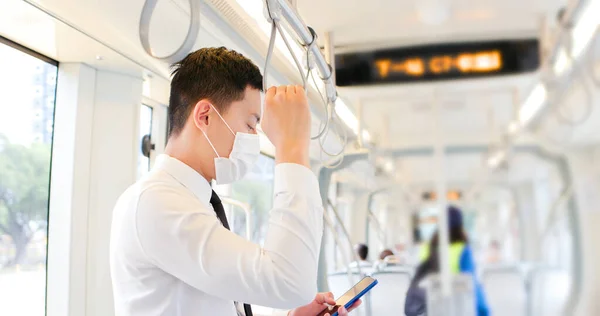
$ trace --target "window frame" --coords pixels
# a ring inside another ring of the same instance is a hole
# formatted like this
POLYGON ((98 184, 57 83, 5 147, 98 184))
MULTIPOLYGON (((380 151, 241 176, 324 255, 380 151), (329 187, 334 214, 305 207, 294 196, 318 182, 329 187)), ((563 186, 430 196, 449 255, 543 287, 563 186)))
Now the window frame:
POLYGON ((155 111, 154 106, 148 104, 143 100, 139 107, 138 120, 138 132, 140 129, 141 123, 141 113, 144 108, 148 108, 150 111, 150 124, 149 129, 151 133, 147 134, 138 135, 138 146, 137 150, 138 158, 138 166, 136 166, 137 176, 138 179, 149 172, 153 164, 154 150, 151 150, 148 157, 147 156, 148 161, 145 172, 140 172, 139 167, 139 163, 140 163, 139 159, 144 159, 138 156, 143 155, 142 150, 142 140, 145 135, 150 135, 151 142, 155 144, 155 139, 153 139, 154 134, 155 118, 155 111))
MULTIPOLYGON (((58 67, 60 62, 49 57, 35 51, 29 48, 9 39, 0 35, 0 44, 4 44, 17 50, 36 58, 49 64, 58 67)), ((55 108, 56 106, 56 98, 55 100, 55 108)))
MULTIPOLYGON (((52 116, 52 131, 50 139, 50 150, 48 164, 49 169, 47 186, 48 188, 48 199, 46 205, 46 226, 45 231, 46 239, 44 265, 45 276, 44 285, 44 315, 48 315, 48 283, 50 247, 50 228, 51 224, 50 217, 51 211, 52 187, 52 181, 55 144, 55 130, 58 88, 59 83, 58 81, 59 69, 60 65, 58 61, 31 49, 16 42, 0 35, 0 45, 5 45, 29 56, 55 67, 55 73, 53 97, 52 116)), ((47 103, 43 102, 42 106, 47 108, 47 103)))
MULTIPOLYGON (((256 228, 260 229, 268 225, 268 221, 269 213, 273 206, 273 201, 272 199, 274 187, 274 182, 268 196, 271 203, 266 210, 262 210, 266 216, 260 226, 257 226, 257 215, 256 210, 251 205, 251 232, 250 230, 251 237, 250 241, 256 243, 262 244, 266 235, 260 236, 259 240, 255 240, 256 228)), ((243 181, 247 181, 250 179, 246 178, 241 181, 225 185, 217 186, 217 191, 218 193, 243 203, 249 203, 249 201, 242 200, 235 196, 235 186, 243 181)), ((268 159, 272 166, 271 172, 274 179, 274 175, 276 164, 275 158, 269 155, 261 153, 261 159, 268 159)), ((234 225, 237 215, 227 207, 227 214, 230 221, 230 226, 232 230, 235 230, 234 225)), ((236 232, 236 233, 245 238, 245 233, 236 232)), ((265 179, 261 179, 260 182, 266 181, 265 179)))

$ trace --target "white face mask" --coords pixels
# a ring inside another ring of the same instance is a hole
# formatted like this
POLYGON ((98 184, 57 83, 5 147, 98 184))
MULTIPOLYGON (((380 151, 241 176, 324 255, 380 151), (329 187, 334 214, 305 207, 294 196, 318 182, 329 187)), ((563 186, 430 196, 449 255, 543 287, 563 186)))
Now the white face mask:
POLYGON ((203 131, 203 133, 209 143, 217 156, 215 159, 215 179, 218 184, 229 184, 244 178, 253 167, 260 155, 260 145, 258 135, 238 132, 234 133, 230 127, 213 105, 211 106, 219 116, 234 136, 234 142, 232 150, 228 158, 224 157, 220 157, 214 146, 203 131))

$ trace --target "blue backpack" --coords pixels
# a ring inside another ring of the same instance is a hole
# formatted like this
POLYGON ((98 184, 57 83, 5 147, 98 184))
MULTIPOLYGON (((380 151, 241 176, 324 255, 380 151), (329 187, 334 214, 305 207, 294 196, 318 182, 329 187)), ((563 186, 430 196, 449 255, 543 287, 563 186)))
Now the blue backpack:
POLYGON ((404 310, 406 316, 417 316, 426 315, 426 291, 422 288, 417 285, 413 286, 411 285, 408 290, 406 297, 405 305, 404 310))

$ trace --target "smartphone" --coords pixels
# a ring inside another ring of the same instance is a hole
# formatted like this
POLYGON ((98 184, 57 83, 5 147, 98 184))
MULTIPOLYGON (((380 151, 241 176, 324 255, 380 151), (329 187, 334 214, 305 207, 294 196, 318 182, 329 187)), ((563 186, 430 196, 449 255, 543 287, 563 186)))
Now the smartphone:
POLYGON ((332 316, 339 316, 337 311, 342 305, 347 309, 355 303, 359 299, 376 285, 379 282, 375 279, 367 276, 360 281, 356 284, 349 290, 336 300, 336 305, 331 307, 327 308, 317 315, 322 316, 328 313, 332 316))

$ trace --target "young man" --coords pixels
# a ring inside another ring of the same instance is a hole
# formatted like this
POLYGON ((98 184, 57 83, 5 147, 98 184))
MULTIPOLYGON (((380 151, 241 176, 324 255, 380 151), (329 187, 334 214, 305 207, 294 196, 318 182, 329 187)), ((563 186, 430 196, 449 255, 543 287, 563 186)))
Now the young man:
POLYGON ((262 248, 229 231, 222 204, 209 184, 213 180, 220 184, 231 183, 242 178, 250 169, 260 153, 256 129, 261 117, 261 94, 262 77, 258 68, 242 55, 224 48, 207 48, 192 53, 174 66, 169 109, 170 135, 164 155, 159 156, 150 174, 129 188, 120 198, 115 206, 111 236, 110 262, 116 312, 117 316, 202 316, 206 315, 235 316, 236 312, 251 314, 249 303, 278 308, 291 308, 306 305, 290 311, 288 315, 313 316, 325 308, 325 303, 335 304, 329 292, 316 295, 317 264, 322 231, 322 207, 316 178, 309 168, 310 112, 303 89, 298 86, 271 87, 266 93, 262 125, 263 130, 276 148, 276 159, 273 208, 270 213, 269 232, 262 248))

